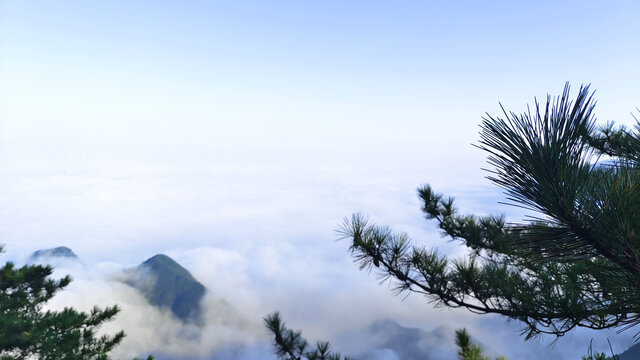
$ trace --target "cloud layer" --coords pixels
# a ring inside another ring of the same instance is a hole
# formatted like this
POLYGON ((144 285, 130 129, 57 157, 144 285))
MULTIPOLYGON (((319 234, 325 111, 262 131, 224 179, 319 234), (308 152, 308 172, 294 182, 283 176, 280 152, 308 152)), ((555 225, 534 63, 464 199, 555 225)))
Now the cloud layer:
POLYGON ((537 358, 541 353, 550 359, 573 359, 585 353, 592 337, 595 349, 608 349, 605 337, 611 338, 615 350, 623 350, 631 344, 631 334, 577 330, 558 342, 555 348, 547 348, 548 341, 523 343, 518 334, 519 324, 505 324, 504 318, 474 315, 467 312, 433 308, 423 297, 394 297, 387 283, 380 284, 372 275, 359 271, 347 253, 348 243, 336 241, 335 228, 343 217, 361 209, 379 223, 410 234, 417 242, 425 241, 452 256, 464 254, 465 249, 440 237, 435 228, 422 218, 414 189, 427 180, 439 191, 459 197, 458 205, 464 212, 487 213, 506 211, 517 221, 523 214, 497 206, 500 193, 481 180, 482 174, 434 163, 428 167, 412 166, 422 155, 407 152, 393 155, 342 157, 332 153, 278 154, 194 159, 182 163, 161 160, 95 161, 74 160, 70 165, 47 161, 0 163, 6 176, 0 180, 0 198, 4 198, 0 223, 7 253, 5 259, 22 262, 36 249, 64 245, 71 247, 81 258, 81 263, 58 263, 57 275, 71 273, 76 280, 50 304, 55 308, 69 305, 86 310, 95 305, 120 305, 123 309, 117 320, 105 327, 106 332, 124 329, 129 335, 115 353, 119 359, 152 352, 163 357, 193 358, 272 359, 269 337, 260 320, 267 314, 279 310, 286 322, 312 340, 329 340, 346 353, 378 359, 404 358, 367 334, 370 324, 382 319, 394 319, 403 327, 423 329, 426 344, 436 341, 445 345, 435 349, 444 358, 453 352, 452 331, 465 326, 493 354, 503 354, 515 359, 537 358), (206 325, 202 328, 180 323, 168 313, 149 306, 137 292, 116 280, 120 270, 134 266, 158 253, 165 253, 180 263, 211 291, 204 300, 206 325), (358 334, 360 341, 344 341, 346 334, 358 334), (435 336, 437 329, 447 329, 450 335, 435 336), (378 344, 374 352, 369 351, 371 342, 378 344), (225 304, 230 304, 236 311, 229 311, 225 304))

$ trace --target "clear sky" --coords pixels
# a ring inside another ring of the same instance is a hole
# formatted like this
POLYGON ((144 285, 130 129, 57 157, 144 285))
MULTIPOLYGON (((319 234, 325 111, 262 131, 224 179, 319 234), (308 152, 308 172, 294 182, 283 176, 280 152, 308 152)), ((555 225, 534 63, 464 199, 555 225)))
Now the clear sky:
POLYGON ((561 1, 537 2, 324 1, 312 2, 123 1, 93 2, 4 1, 0 3, 0 89, 2 96, 1 129, 3 148, 48 152, 52 149, 74 152, 79 146, 86 150, 156 152, 158 148, 181 152, 210 151, 221 148, 300 148, 368 144, 409 143, 436 148, 446 139, 457 148, 475 140, 476 126, 485 111, 496 113, 499 100, 517 112, 535 97, 559 93, 566 80, 576 86, 589 82, 598 93, 601 118, 628 121, 637 104, 634 96, 640 71, 636 65, 640 50, 637 2, 561 1))
MULTIPOLYGON (((7 244, 5 258, 19 260, 38 248, 68 244, 87 262, 117 262, 121 265, 133 265, 160 251, 172 254, 208 285, 249 308, 256 320, 277 308, 311 334, 323 336, 385 316, 430 329, 448 322, 475 326, 485 318, 433 310, 419 297, 403 302, 351 263, 344 242, 335 242, 334 228, 344 216, 360 210, 380 221, 454 255, 464 251, 438 236, 420 214, 414 188, 427 181, 438 191, 456 195, 464 212, 517 212, 497 205, 501 193, 483 178, 484 154, 470 145, 478 140, 478 126, 484 113, 499 114, 501 101, 506 109, 521 112, 536 98, 559 94, 567 81, 575 88, 588 83, 596 92, 598 120, 632 124, 640 87, 640 3, 636 1, 437 1, 0 1, 0 242, 7 244), (217 257, 214 270, 241 280, 220 282, 202 253, 217 257), (373 295, 376 314, 366 311, 357 302, 373 295), (298 296, 307 299, 302 307, 289 300, 298 296), (281 289, 284 297, 273 296, 273 288, 281 289)), ((516 354, 510 344, 521 344, 517 335, 491 338, 490 325, 477 325, 497 352, 516 354)), ((589 343, 576 335, 578 349, 589 343)))

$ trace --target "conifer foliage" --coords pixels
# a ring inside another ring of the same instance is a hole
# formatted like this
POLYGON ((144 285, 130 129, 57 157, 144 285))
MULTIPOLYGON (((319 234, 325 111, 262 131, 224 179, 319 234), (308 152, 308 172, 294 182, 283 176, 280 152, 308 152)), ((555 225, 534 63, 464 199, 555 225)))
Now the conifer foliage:
MULTIPOLYGON (((484 355, 484 350, 480 345, 476 344, 471 341, 470 336, 464 327, 463 329, 457 330, 455 334, 456 338, 455 342, 458 347, 458 355, 460 360, 491 360, 491 358, 484 355)), ((495 359, 498 360, 509 360, 505 357, 501 356, 495 359)))
MULTIPOLYGON (((59 291, 65 288, 71 281, 69 275, 57 281, 50 278, 53 271, 51 266, 27 265, 17 268, 12 262, 7 262, 0 270, 0 360, 24 359, 45 360, 109 360, 108 353, 125 337, 124 332, 120 331, 113 335, 99 335, 95 332, 103 323, 112 319, 119 311, 117 306, 102 309, 95 307, 88 313, 78 311, 68 306, 61 311, 44 311, 43 306, 59 291)), ((146 360, 153 360, 152 356, 146 360)))
POLYGON ((342 237, 351 241, 350 251, 362 269, 372 269, 383 278, 392 280, 398 292, 413 292, 422 294, 437 305, 464 308, 477 313, 497 313, 525 323, 523 334, 528 338, 543 333, 561 336, 577 326, 598 329, 617 327, 623 329, 640 324, 640 128, 631 130, 611 124, 597 129, 592 112, 595 104, 587 87, 582 87, 572 102, 568 84, 561 97, 548 99, 542 107, 538 102, 524 114, 503 111, 503 117, 486 116, 482 121, 479 148, 488 153, 489 179, 503 190, 511 204, 530 210, 535 216, 520 223, 508 223, 504 216, 463 215, 455 208, 453 198, 438 194, 428 185, 419 188, 418 193, 426 219, 435 221, 445 236, 460 241, 473 251, 465 259, 451 259, 424 245, 413 245, 407 233, 397 233, 386 227, 373 224, 364 215, 356 214, 345 220, 339 230, 342 237))
MULTIPOLYGON (((267 328, 273 336, 274 353, 282 360, 355 360, 351 358, 343 357, 338 353, 333 353, 329 352, 329 342, 318 342, 315 348, 310 348, 307 342, 302 336, 301 332, 289 329, 280 318, 279 312, 268 315, 264 319, 267 328)), ((456 344, 458 348, 458 358, 461 360, 493 360, 489 357, 484 355, 484 351, 481 346, 472 342, 470 336, 464 328, 456 331, 456 344)), ((509 360, 505 357, 501 356, 494 360, 509 360)), ((586 360, 592 360, 585 357, 586 360)), ((610 360, 607 358, 602 360, 610 360)))
POLYGON ((315 348, 309 345, 307 341, 302 336, 300 331, 295 331, 287 328, 285 323, 281 320, 278 312, 269 315, 264 318, 265 325, 273 336, 273 342, 275 354, 282 360, 354 360, 343 356, 337 353, 333 353, 329 351, 330 346, 328 342, 318 342, 315 348))

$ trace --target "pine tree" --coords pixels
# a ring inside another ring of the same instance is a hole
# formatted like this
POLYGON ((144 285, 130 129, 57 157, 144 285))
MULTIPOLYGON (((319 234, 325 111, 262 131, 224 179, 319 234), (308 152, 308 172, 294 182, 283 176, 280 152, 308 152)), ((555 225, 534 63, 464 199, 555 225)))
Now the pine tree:
MULTIPOLYGON (((126 335, 121 331, 113 335, 97 335, 96 331, 101 324, 114 318, 120 309, 116 306, 108 307, 104 309, 94 307, 89 313, 81 312, 69 307, 65 308, 61 311, 44 311, 43 306, 59 291, 64 289, 71 281, 70 277, 66 276, 59 280, 50 279, 53 271, 52 266, 28 265, 17 268, 12 262, 7 262, 0 270, 0 360, 23 359, 52 360, 109 360, 108 354, 126 335)), ((146 360, 152 360, 151 356, 146 360)))
POLYGON ((640 317, 640 127, 632 131, 611 123, 601 129, 596 127, 592 112, 595 104, 587 87, 581 87, 574 101, 570 101, 568 84, 561 97, 549 98, 542 108, 536 100, 533 110, 520 115, 503 110, 503 118, 488 115, 482 121, 479 148, 489 153, 488 161, 493 167, 488 178, 504 190, 510 203, 537 213, 531 220, 509 224, 503 216, 461 215, 454 205, 454 199, 437 193, 427 184, 417 190, 426 218, 436 222, 444 235, 461 242, 471 249, 471 255, 463 259, 451 259, 425 246, 413 245, 407 233, 396 233, 386 227, 373 224, 359 213, 344 221, 339 231, 342 237, 349 239, 351 253, 362 269, 375 270, 380 277, 394 281, 396 291, 421 293, 436 304, 456 308, 466 308, 475 313, 497 313, 524 323, 523 335, 528 339, 544 332, 560 336, 578 326, 594 329, 617 327, 624 329, 639 324, 640 317))
MULTIPOLYGON (((487 115, 481 126, 480 148, 489 153, 489 163, 494 166, 488 178, 504 190, 511 204, 539 213, 528 222, 508 224, 504 216, 459 215, 452 198, 438 194, 428 185, 418 188, 418 196, 424 203, 422 210, 428 220, 435 220, 444 235, 461 242, 471 249, 471 256, 461 259, 450 259, 425 246, 414 246, 407 233, 396 233, 387 227, 374 225, 359 213, 345 220, 338 230, 341 237, 351 241, 350 251, 362 270, 375 270, 381 278, 393 280, 396 292, 412 292, 422 294, 438 305, 466 309, 479 314, 497 313, 522 322, 527 326, 523 330, 526 339, 544 333, 561 336, 576 327, 603 329, 613 327, 630 328, 640 323, 640 200, 640 121, 634 131, 611 123, 597 129, 592 112, 595 104, 587 87, 581 87, 574 102, 570 101, 568 83, 562 95, 554 99, 548 96, 543 110, 535 101, 534 111, 519 115, 503 110, 504 119, 487 115)), ((286 352, 299 344, 306 344, 300 333, 286 330, 277 313, 264 319, 275 337, 276 352, 282 360, 299 359, 286 352)), ((472 343, 466 329, 455 331, 460 360, 486 360, 481 347, 472 343)), ((608 356, 590 349, 584 360, 617 359, 617 355, 608 356)))
MULTIPOLYGON (((460 360, 491 360, 491 358, 483 354, 484 352, 483 348, 479 345, 472 342, 469 335, 465 328, 458 330, 455 332, 456 338, 455 342, 458 347, 458 355, 460 360)), ((507 357, 501 356, 495 359, 498 360, 507 360, 507 357)))
POLYGON ((347 357, 342 357, 341 354, 329 352, 330 346, 328 342, 318 342, 315 348, 311 347, 308 343, 302 336, 300 331, 295 331, 287 328, 285 323, 280 319, 280 315, 277 312, 264 317, 265 326, 270 330, 273 335, 273 345, 275 350, 275 354, 282 360, 354 360, 347 357))
MULTIPOLYGON (((273 344, 275 352, 279 359, 284 360, 354 360, 337 353, 333 353, 329 351, 330 346, 328 342, 318 342, 315 348, 311 348, 306 340, 302 336, 301 332, 292 330, 286 327, 286 325, 280 318, 280 314, 276 312, 265 317, 264 320, 266 328, 273 334, 273 344)), ((483 354, 484 351, 482 347, 472 342, 465 328, 456 331, 456 343, 460 360, 491 360, 491 358, 483 354)), ((500 356, 495 360, 508 360, 505 356, 500 356)), ((591 358, 587 359, 585 356, 584 360, 592 360, 591 358)))

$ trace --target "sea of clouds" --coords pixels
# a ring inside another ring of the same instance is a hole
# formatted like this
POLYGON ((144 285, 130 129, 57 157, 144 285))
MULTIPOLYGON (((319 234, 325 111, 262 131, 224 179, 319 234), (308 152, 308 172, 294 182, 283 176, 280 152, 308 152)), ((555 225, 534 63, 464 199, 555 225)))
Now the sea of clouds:
POLYGON ((466 249, 441 237, 420 213, 415 188, 428 181, 438 191, 456 196, 462 212, 484 213, 505 212, 518 221, 524 214, 497 204, 502 198, 500 192, 484 179, 477 163, 471 165, 462 158, 425 164, 420 162, 424 154, 406 152, 390 153, 334 152, 235 154, 179 161, 152 159, 110 159, 82 158, 29 161, 19 160, 1 162, 0 195, 0 229, 5 249, 2 259, 24 264, 33 250, 64 245, 73 249, 80 257, 79 262, 56 262, 56 276, 71 274, 75 281, 48 304, 53 309, 70 306, 82 309, 117 304, 123 309, 116 319, 102 328, 109 334, 123 328, 128 336, 113 354, 117 360, 152 353, 159 359, 274 359, 269 337, 261 318, 277 310, 293 329, 300 329, 309 341, 330 340, 336 350, 368 360, 407 359, 397 348, 415 348, 423 358, 456 359, 453 332, 463 326, 493 355, 503 354, 513 359, 575 359, 585 354, 592 338, 595 349, 608 350, 607 338, 620 353, 633 343, 632 333, 596 332, 579 329, 562 338, 551 348, 549 337, 526 342, 519 335, 520 325, 495 316, 478 316, 462 310, 435 308, 420 295, 394 296, 388 282, 380 283, 375 275, 359 270, 348 254, 348 241, 339 241, 335 230, 344 217, 361 210, 376 222, 410 234, 417 243, 427 243, 454 257, 464 255, 466 249), (117 280, 123 271, 158 253, 166 253, 190 271, 209 290, 203 302, 204 325, 183 324, 166 311, 150 306, 138 292, 117 280), (400 324, 399 333, 384 333, 394 328, 389 319, 400 324), (396 350, 388 343, 388 338, 396 339, 396 350))

